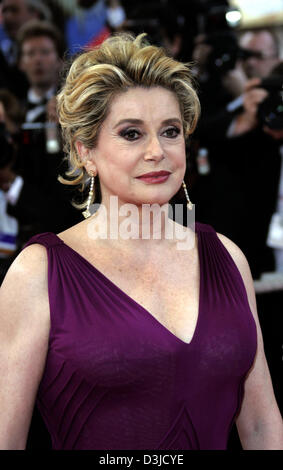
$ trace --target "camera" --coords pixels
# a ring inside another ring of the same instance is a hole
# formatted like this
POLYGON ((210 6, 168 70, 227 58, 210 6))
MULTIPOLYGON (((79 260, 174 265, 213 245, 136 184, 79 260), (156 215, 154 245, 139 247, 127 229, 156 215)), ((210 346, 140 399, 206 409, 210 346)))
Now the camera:
POLYGON ((275 73, 268 77, 262 80, 259 86, 269 92, 268 96, 265 99, 258 107, 258 118, 261 123, 269 128, 274 130, 283 129, 283 94, 282 81, 283 83, 282 74, 275 73))
POLYGON ((209 75, 221 77, 231 70, 235 69, 236 63, 239 59, 244 60, 248 59, 250 57, 257 57, 261 54, 247 49, 242 48, 238 45, 238 41, 233 32, 229 31, 222 31, 220 32, 212 33, 206 36, 205 43, 211 46, 212 49, 207 60, 207 70, 209 75))

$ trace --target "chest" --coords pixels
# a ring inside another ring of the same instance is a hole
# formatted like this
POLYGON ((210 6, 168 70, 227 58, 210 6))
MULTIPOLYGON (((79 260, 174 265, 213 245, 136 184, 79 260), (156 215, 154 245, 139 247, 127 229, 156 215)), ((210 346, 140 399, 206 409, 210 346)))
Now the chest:
POLYGON ((199 308, 200 270, 197 248, 190 253, 185 255, 171 256, 147 261, 140 263, 126 257, 122 259, 112 254, 111 258, 98 256, 90 262, 114 284, 113 288, 119 288, 125 296, 129 297, 145 309, 147 314, 152 316, 169 331, 184 342, 189 343, 193 337, 198 318, 199 308))

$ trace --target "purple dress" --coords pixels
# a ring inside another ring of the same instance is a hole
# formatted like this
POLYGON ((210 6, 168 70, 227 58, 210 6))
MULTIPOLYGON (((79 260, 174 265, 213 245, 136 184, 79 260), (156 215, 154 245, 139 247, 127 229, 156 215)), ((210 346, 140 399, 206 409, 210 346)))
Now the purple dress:
POLYGON ((186 343, 174 335, 144 308, 130 297, 85 259, 53 233, 43 233, 35 236, 26 244, 38 243, 46 246, 48 254, 48 281, 51 323, 49 346, 44 372, 37 395, 37 404, 52 438, 52 449, 147 450, 200 450, 226 449, 230 430, 239 411, 243 397, 245 378, 254 361, 257 345, 255 321, 250 310, 243 280, 232 258, 210 225, 196 223, 200 269, 200 291, 198 320, 191 343, 186 343))

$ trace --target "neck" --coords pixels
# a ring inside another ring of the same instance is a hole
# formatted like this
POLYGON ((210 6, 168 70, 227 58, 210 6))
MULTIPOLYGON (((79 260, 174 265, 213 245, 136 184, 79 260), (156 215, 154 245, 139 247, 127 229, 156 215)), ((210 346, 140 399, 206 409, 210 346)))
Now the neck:
POLYGON ((151 247, 156 249, 174 245, 178 242, 184 241, 189 235, 192 236, 192 231, 178 223, 174 222, 170 216, 170 205, 167 203, 161 206, 158 204, 147 204, 139 205, 129 204, 125 205, 119 204, 118 198, 112 196, 108 204, 101 203, 96 212, 88 221, 87 229, 89 238, 104 240, 111 244, 121 248, 127 245, 127 249, 148 249, 151 247))
POLYGON ((36 95, 41 98, 41 97, 45 96, 46 92, 47 92, 52 88, 52 84, 51 86, 49 85, 39 84, 41 85, 37 85, 31 86, 31 89, 35 94, 36 95))

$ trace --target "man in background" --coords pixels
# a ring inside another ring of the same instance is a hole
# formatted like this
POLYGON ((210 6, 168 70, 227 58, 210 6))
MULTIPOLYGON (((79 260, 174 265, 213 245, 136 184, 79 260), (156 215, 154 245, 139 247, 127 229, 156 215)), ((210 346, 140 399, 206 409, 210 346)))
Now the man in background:
POLYGON ((257 30, 259 31, 247 32, 242 35, 239 42, 240 47, 249 51, 256 53, 255 55, 250 55, 242 62, 242 66, 248 79, 257 77, 258 78, 266 78, 278 64, 280 60, 279 55, 279 46, 277 37, 269 30, 257 30))
POLYGON ((46 122, 46 107, 49 100, 56 94, 59 83, 59 79, 64 51, 63 39, 59 31, 50 23, 43 21, 33 20, 21 28, 18 35, 18 61, 20 69, 25 73, 29 84, 29 87, 25 101, 26 109, 25 122, 46 122))
POLYGON ((51 21, 51 14, 49 8, 40 0, 2 0, 2 28, 4 31, 6 37, 2 38, 0 45, 0 48, 5 57, 6 61, 11 65, 15 65, 17 61, 17 50, 16 37, 19 30, 23 25, 32 19, 35 19, 51 21))
POLYGON ((26 92, 27 84, 25 80, 24 74, 19 71, 17 64, 18 51, 16 38, 19 30, 26 23, 33 19, 44 20, 51 21, 51 14, 49 8, 40 0, 2 0, 1 9, 2 23, 0 26, 0 87, 9 89, 14 94, 21 99, 26 92))

